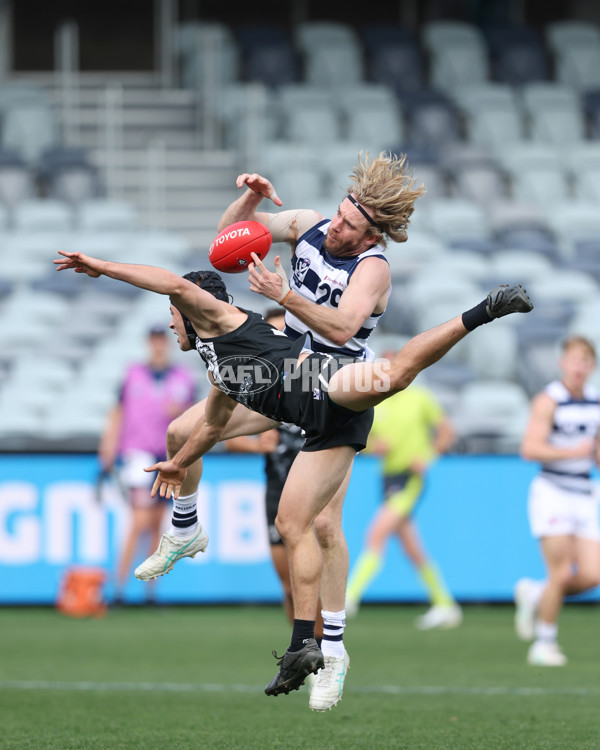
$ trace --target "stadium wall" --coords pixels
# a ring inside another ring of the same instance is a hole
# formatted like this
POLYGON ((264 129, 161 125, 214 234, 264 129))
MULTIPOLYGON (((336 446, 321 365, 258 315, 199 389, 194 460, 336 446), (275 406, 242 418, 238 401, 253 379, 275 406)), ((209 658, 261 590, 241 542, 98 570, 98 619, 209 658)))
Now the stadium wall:
MULTIPOLYGON (((0 604, 53 604, 64 572, 74 566, 103 567, 110 576, 105 595, 111 596, 110 574, 114 569, 127 519, 127 507, 114 483, 105 483, 99 497, 97 490, 98 464, 95 455, 58 455, 0 454, 0 604)), ((536 543, 530 538, 526 513, 527 488, 537 468, 515 456, 452 455, 440 459, 430 472, 425 493, 415 514, 430 555, 439 563, 456 597, 463 602, 499 602, 511 600, 514 582, 521 576, 542 576, 543 568, 536 543)), ((279 602, 281 590, 271 565, 263 512, 263 462, 259 456, 212 454, 205 458, 205 471, 201 489, 199 514, 212 539, 206 553, 193 560, 182 560, 172 574, 159 580, 155 599, 160 603, 218 603, 279 602)), ((360 551, 367 526, 380 501, 379 459, 361 454, 357 459, 345 506, 344 524, 352 563, 360 551)), ((369 590, 365 602, 424 602, 423 586, 393 542, 388 548, 386 565, 369 590)), ((133 603, 144 601, 145 585, 131 577, 125 599, 133 603)), ((585 598, 597 600, 598 589, 585 598)))

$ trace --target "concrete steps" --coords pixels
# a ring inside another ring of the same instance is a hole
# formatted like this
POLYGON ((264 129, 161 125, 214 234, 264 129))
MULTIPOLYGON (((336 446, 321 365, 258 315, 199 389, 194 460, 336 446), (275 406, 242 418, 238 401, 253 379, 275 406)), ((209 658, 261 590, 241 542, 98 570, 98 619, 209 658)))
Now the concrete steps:
POLYGON ((196 93, 188 90, 162 88, 157 77, 148 73, 80 73, 76 89, 64 85, 67 80, 53 74, 32 74, 15 75, 14 81, 36 84, 48 93, 64 133, 65 145, 85 148, 103 176, 109 195, 132 203, 146 226, 182 232, 193 242, 205 246, 215 234, 218 221, 225 207, 240 194, 234 184, 238 171, 236 151, 204 148, 196 93), (68 108, 68 102, 74 102, 76 107, 68 108))

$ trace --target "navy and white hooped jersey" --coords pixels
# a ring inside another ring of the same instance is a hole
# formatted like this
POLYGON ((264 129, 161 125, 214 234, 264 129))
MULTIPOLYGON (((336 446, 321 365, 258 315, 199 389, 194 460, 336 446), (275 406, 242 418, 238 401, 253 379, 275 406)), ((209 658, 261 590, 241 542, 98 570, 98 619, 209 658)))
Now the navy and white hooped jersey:
MULTIPOLYGON (((600 396, 598 390, 589 384, 584 387, 583 399, 574 399, 562 382, 554 381, 547 386, 544 391, 556 404, 551 433, 548 440, 551 445, 562 448, 574 447, 583 440, 595 439, 600 427, 600 396)), ((542 475, 563 489, 585 493, 591 493, 590 474, 595 464, 594 458, 591 454, 589 458, 565 459, 542 463, 542 475)))
MULTIPOLYGON (((330 219, 324 219, 302 235, 299 239, 292 257, 290 284, 292 290, 311 302, 333 308, 337 308, 341 296, 347 287, 351 276, 360 262, 369 257, 378 257, 388 262, 382 247, 378 245, 356 256, 343 258, 337 258, 329 254, 322 246, 330 223, 330 219)), ((373 354, 366 344, 382 313, 373 314, 364 322, 362 327, 345 345, 341 347, 314 331, 290 312, 286 310, 285 321, 285 333, 294 339, 310 331, 312 339, 312 347, 314 351, 325 353, 336 353, 365 360, 373 360, 373 354)))

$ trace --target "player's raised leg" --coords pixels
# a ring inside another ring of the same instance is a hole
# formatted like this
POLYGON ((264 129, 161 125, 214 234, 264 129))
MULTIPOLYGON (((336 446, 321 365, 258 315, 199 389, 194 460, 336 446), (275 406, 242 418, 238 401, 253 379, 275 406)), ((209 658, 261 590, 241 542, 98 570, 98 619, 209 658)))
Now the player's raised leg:
POLYGON ((533 307, 526 292, 521 285, 501 285, 489 293, 486 299, 461 315, 413 337, 390 363, 375 362, 350 364, 339 369, 329 380, 328 391, 330 398, 336 403, 349 409, 360 411, 373 407, 393 394, 406 388, 420 372, 436 362, 471 331, 497 318, 513 313, 531 311, 533 307))

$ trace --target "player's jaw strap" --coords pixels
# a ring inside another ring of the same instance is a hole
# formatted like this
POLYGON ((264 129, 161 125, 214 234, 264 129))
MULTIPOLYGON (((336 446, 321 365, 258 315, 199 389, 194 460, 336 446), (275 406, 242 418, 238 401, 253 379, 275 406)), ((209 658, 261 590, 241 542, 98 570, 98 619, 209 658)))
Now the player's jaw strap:
POLYGON ((368 221, 371 225, 379 229, 376 223, 363 207, 351 194, 347 194, 346 198, 355 206, 368 221))

